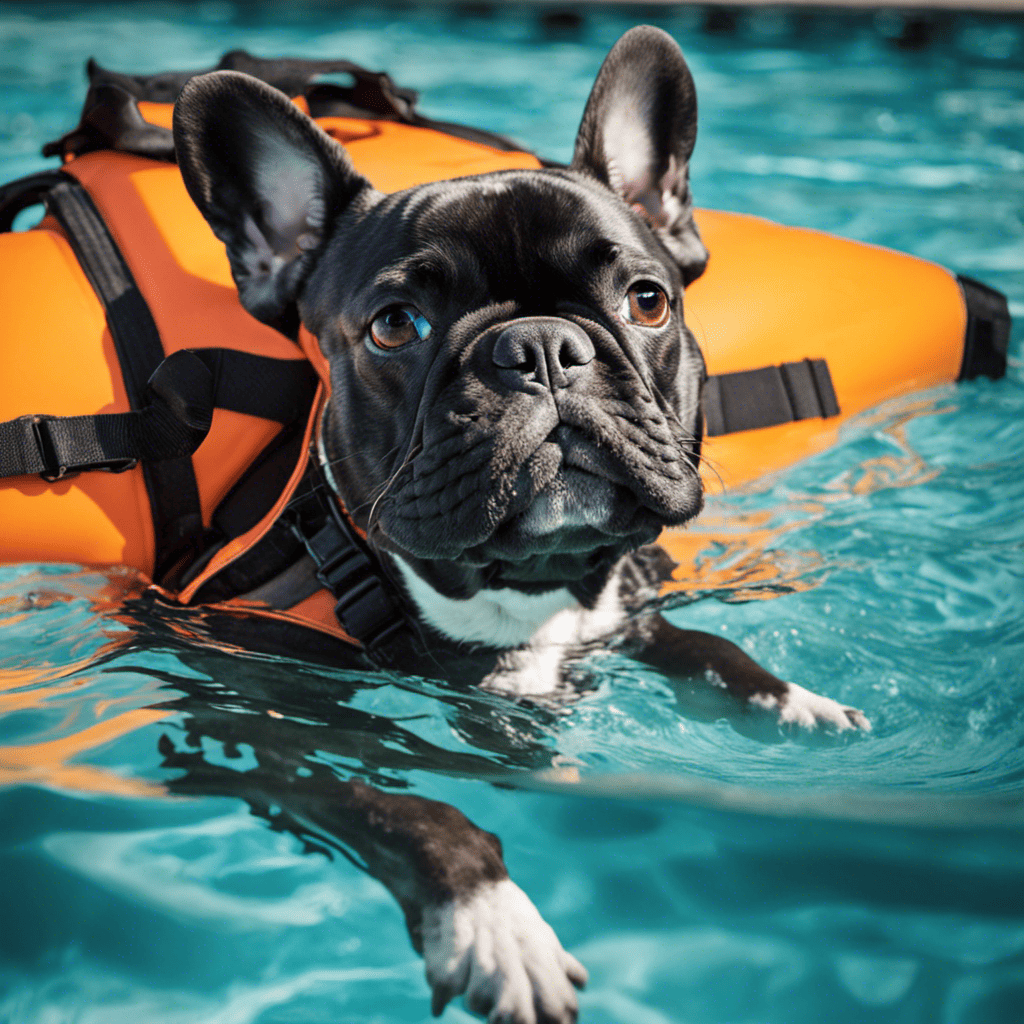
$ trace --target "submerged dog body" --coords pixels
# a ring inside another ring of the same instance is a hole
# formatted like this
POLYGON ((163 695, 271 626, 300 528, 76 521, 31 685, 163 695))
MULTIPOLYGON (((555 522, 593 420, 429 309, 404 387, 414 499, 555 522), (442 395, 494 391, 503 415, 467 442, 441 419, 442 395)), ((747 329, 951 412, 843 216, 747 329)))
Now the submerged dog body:
MULTIPOLYGON (((861 713, 775 678, 721 638, 676 629, 655 613, 637 614, 658 559, 649 547, 664 527, 687 523, 702 507, 700 476, 702 357, 683 317, 683 288, 704 269, 707 255, 692 219, 687 165, 696 137, 696 100, 690 74, 673 40, 654 28, 629 32, 610 53, 590 95, 570 168, 506 171, 382 195, 354 171, 344 151, 280 93, 244 75, 223 71, 189 81, 175 111, 175 144, 186 187, 228 252, 242 303, 255 317, 286 330, 298 323, 317 339, 329 370, 330 393, 317 438, 322 468, 350 519, 365 535, 430 650, 432 664, 425 670, 413 644, 395 652, 398 669, 464 680, 470 662, 473 682, 512 696, 545 697, 561 688, 565 661, 589 645, 612 637, 677 682, 678 694, 701 716, 734 712, 748 725, 760 715, 803 727, 869 728, 861 713)), ((469 1007, 496 1020, 571 1020, 585 975, 504 870, 499 843, 449 807, 352 784, 337 796, 348 821, 343 838, 397 897, 426 961, 437 1013, 453 995, 466 992, 469 1007)), ((316 813, 296 790, 292 811, 315 825, 316 813)))

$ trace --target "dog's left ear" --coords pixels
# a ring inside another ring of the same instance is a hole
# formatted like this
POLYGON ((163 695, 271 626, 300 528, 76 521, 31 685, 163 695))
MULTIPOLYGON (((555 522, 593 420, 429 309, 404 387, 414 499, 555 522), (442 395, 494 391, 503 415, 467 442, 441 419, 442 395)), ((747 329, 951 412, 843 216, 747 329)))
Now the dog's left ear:
POLYGON ((585 109, 575 147, 572 169, 595 177, 618 194, 650 223, 680 266, 686 284, 702 274, 709 257, 692 218, 692 203, 688 179, 688 163, 696 140, 697 104, 694 83, 679 47, 668 34, 652 26, 638 26, 621 37, 603 63, 585 109))

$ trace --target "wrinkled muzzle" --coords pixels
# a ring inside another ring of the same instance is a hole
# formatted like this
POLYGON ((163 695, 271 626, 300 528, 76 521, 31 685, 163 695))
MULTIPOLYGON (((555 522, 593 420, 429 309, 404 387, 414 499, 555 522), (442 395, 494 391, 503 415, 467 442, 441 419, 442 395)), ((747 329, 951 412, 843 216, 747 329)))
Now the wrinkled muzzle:
POLYGON ((617 365, 595 359, 593 342, 578 325, 556 317, 518 320, 484 340, 490 346, 489 371, 464 377, 432 401, 423 417, 418 444, 376 503, 374 524, 397 549, 421 558, 483 562, 497 558, 514 561, 560 552, 590 550, 608 546, 627 548, 651 541, 663 527, 684 524, 700 510, 703 492, 697 468, 700 450, 699 417, 686 429, 671 408, 655 398, 623 358, 617 365))

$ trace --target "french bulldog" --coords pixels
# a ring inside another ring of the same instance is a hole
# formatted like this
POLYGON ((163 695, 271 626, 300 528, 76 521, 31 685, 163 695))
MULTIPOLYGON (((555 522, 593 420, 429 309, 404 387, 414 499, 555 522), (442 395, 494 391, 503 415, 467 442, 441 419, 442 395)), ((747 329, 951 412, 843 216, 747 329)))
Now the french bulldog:
MULTIPOLYGON (((299 322, 317 338, 330 368, 330 395, 318 436, 320 464, 339 500, 379 559, 421 637, 391 659, 398 670, 477 685, 518 700, 549 701, 571 689, 564 667, 594 645, 615 643, 671 680, 688 712, 708 719, 730 714, 742 729, 766 720, 796 729, 869 730, 863 713, 775 677, 723 638, 677 628, 643 605, 664 566, 654 545, 661 529, 687 524, 700 510, 703 358, 684 318, 684 288, 701 274, 709 257, 693 221, 688 166, 696 138, 697 108, 693 79, 675 42, 659 29, 639 26, 622 37, 603 63, 586 106, 570 166, 490 173, 382 195, 354 169, 345 151, 281 93, 239 72, 217 72, 190 79, 175 106, 174 141, 186 188, 226 249, 242 304, 255 317, 288 332, 299 322)), ((449 806, 353 782, 332 784, 328 827, 324 798, 297 776, 290 787, 276 785, 273 798, 309 829, 328 830, 392 891, 405 913, 413 943, 424 957, 436 1015, 456 994, 494 1023, 574 1021, 586 973, 506 872, 499 841, 449 806)))

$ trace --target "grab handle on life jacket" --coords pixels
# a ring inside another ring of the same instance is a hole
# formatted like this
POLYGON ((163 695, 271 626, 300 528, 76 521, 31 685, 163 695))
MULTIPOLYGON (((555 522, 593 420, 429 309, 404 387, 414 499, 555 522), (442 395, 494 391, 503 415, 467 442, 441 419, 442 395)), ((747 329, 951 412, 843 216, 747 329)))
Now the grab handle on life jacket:
POLYGON ((418 97, 415 91, 398 87, 385 72, 373 72, 347 60, 261 59, 239 49, 225 54, 215 67, 190 72, 149 75, 124 75, 101 67, 92 59, 86 67, 90 85, 79 124, 73 130, 42 147, 43 156, 60 156, 64 159, 97 150, 108 149, 173 162, 175 158, 172 132, 166 127, 147 122, 137 103, 173 103, 186 82, 193 76, 216 70, 233 70, 252 75, 293 97, 304 95, 313 116, 339 112, 410 122, 417 117, 414 106, 418 97), (347 87, 315 81, 320 76, 340 73, 350 76, 353 84, 347 87))
POLYGON ((270 84, 301 104, 314 119, 340 117, 394 122, 432 129, 501 151, 524 152, 523 146, 514 140, 488 131, 425 117, 416 110, 417 92, 397 85, 386 72, 374 72, 347 60, 261 59, 239 49, 224 54, 216 66, 194 71, 138 75, 123 74, 105 69, 90 59, 86 69, 90 85, 79 124, 73 130, 42 147, 43 156, 60 156, 64 161, 94 150, 112 150, 170 162, 175 160, 169 110, 186 82, 193 76, 216 70, 231 70, 246 73, 270 84), (351 86, 323 80, 324 75, 349 75, 351 86))
POLYGON ((61 172, 56 170, 48 170, 13 181, 0 187, 0 233, 12 232, 14 221, 20 212, 33 206, 44 203, 51 189, 66 178, 61 172))

